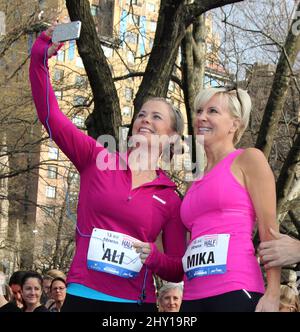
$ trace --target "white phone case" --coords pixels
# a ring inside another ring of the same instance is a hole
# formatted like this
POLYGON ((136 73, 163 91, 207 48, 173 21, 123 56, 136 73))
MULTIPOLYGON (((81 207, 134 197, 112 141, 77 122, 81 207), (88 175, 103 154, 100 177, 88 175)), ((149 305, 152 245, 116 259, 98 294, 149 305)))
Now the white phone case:
POLYGON ((53 42, 60 42, 77 39, 79 38, 81 29, 81 21, 73 21, 73 22, 62 24, 57 25, 54 30, 53 32, 52 39, 53 42))

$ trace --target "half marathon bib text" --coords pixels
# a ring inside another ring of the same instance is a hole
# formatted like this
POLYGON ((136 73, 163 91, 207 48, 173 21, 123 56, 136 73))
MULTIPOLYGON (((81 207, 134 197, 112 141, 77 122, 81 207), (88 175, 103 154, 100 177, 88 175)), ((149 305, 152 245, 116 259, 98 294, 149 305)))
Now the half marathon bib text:
POLYGON ((184 270, 188 279, 192 279, 198 277, 211 275, 218 274, 224 274, 227 270, 226 266, 227 260, 228 247, 229 243, 230 235, 228 234, 213 234, 199 237, 192 241, 188 247, 184 256, 182 260, 184 270))
POLYGON ((94 270, 116 275, 125 278, 133 278, 139 273, 142 267, 142 263, 136 251, 132 246, 134 242, 138 242, 137 239, 121 233, 94 228, 91 237, 89 245, 87 261, 88 268, 94 270))

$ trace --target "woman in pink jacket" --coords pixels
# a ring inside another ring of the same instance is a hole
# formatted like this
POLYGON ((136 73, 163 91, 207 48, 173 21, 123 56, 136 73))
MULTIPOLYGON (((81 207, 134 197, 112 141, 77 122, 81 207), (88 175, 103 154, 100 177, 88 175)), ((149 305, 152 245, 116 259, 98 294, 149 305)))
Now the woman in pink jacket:
POLYGON ((176 282, 182 280, 183 274, 181 259, 185 249, 185 229, 181 222, 180 215, 181 200, 175 192, 176 186, 161 169, 141 168, 134 154, 138 149, 142 156, 155 165, 158 157, 153 151, 158 148, 161 153, 163 148, 162 144, 157 145, 155 137, 181 135, 183 127, 182 116, 168 102, 160 98, 153 98, 146 101, 137 115, 133 127, 133 144, 139 148, 133 148, 127 156, 110 152, 90 137, 81 132, 60 110, 53 90, 50 84, 47 61, 57 50, 59 45, 51 43, 53 26, 37 38, 31 52, 30 77, 32 92, 39 118, 57 145, 72 162, 80 173, 80 190, 77 214, 76 237, 76 250, 67 278, 67 295, 62 311, 130 312, 141 311, 155 311, 156 300, 152 274, 155 273, 163 279, 176 282), (164 253, 159 252, 154 243, 162 231, 164 253), (142 146, 141 141, 146 144, 142 146))

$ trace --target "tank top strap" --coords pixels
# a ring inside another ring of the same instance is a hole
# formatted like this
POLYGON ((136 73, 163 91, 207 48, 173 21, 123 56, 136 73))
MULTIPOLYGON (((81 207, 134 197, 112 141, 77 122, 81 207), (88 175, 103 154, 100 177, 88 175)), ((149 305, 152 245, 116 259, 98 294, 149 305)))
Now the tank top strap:
POLYGON ((227 156, 224 161, 223 166, 225 168, 229 168, 237 156, 238 156, 244 152, 244 149, 238 149, 234 151, 227 156))

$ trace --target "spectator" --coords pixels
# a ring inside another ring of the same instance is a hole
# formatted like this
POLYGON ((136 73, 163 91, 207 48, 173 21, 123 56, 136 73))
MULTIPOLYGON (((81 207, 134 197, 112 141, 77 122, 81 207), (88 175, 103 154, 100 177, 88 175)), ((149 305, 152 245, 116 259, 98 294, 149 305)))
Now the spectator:
POLYGON ((43 277, 43 292, 41 300, 42 303, 45 304, 51 299, 50 285, 54 278, 58 278, 58 277, 63 279, 66 280, 66 276, 65 275, 62 271, 55 269, 51 269, 50 271, 49 269, 43 277))
POLYGON ((183 283, 166 283, 159 289, 158 296, 158 311, 161 312, 179 312, 181 307, 183 291, 183 283))
POLYGON ((13 294, 13 297, 12 302, 14 302, 18 308, 23 308, 23 302, 21 292, 21 283, 22 279, 26 273, 26 271, 20 271, 17 271, 12 274, 9 280, 9 285, 13 294))
POLYGON ((65 279, 58 277, 53 279, 51 283, 50 288, 51 297, 54 301, 47 307, 50 312, 60 312, 62 306, 64 302, 66 295, 66 283, 65 279))
POLYGON ((48 312, 48 309, 43 305, 41 305, 42 288, 42 284, 43 280, 41 275, 37 272, 29 271, 23 277, 21 283, 21 287, 22 297, 24 305, 23 310, 25 312, 48 312))
POLYGON ((23 303, 21 291, 21 281, 23 277, 26 273, 26 271, 15 271, 11 276, 9 280, 9 288, 5 286, 7 294, 11 294, 9 295, 11 296, 7 297, 2 296, 1 301, 0 308, 0 312, 20 312, 23 307, 23 303))

